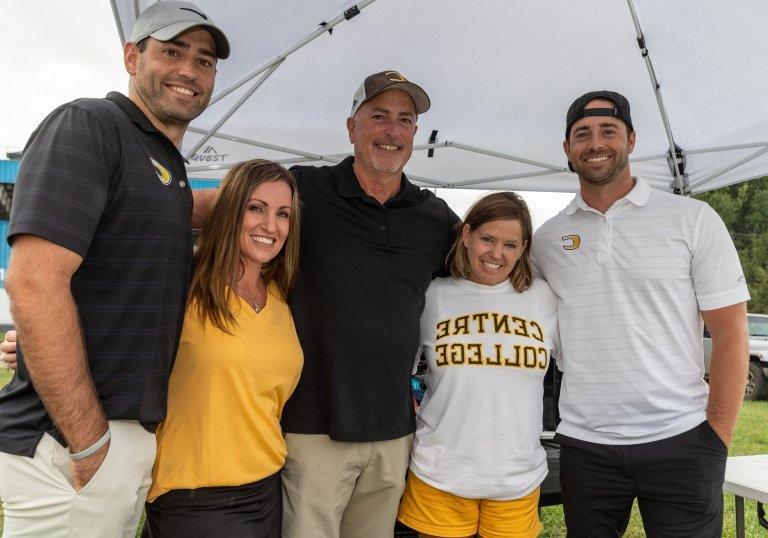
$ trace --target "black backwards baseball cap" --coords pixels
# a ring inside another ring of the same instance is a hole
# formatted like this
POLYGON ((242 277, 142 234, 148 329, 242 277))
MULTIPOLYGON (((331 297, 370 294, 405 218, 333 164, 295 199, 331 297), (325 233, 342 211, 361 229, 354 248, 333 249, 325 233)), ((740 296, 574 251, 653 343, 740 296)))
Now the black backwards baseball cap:
POLYGON ((567 141, 571 128, 576 121, 585 117, 592 116, 611 116, 616 117, 623 121, 628 127, 629 132, 634 131, 630 114, 630 106, 628 100, 622 95, 617 92, 605 90, 599 90, 586 93, 574 101, 569 108, 567 113, 565 137, 567 141), (584 107, 593 100, 600 98, 610 100, 616 105, 611 108, 597 108, 585 109, 584 107))
MULTIPOLYGON (((630 114, 630 106, 628 101, 624 96, 617 92, 606 90, 600 90, 586 93, 575 100, 568 109, 566 121, 565 139, 568 140, 571 128, 577 121, 585 117, 596 116, 604 116, 615 117, 623 121, 628 126, 628 133, 634 131, 630 114), (615 106, 610 108, 595 108, 585 109, 586 105, 593 100, 602 98, 613 102, 615 106)), ((570 171, 574 170, 569 160, 568 164, 570 171)))
POLYGON ((350 116, 354 116, 357 110, 364 104, 386 90, 395 89, 401 90, 405 92, 413 99, 417 114, 422 114, 429 110, 430 106, 430 99, 426 93, 422 88, 406 79, 403 75, 393 70, 389 70, 370 75, 366 78, 354 94, 352 107, 350 116))
POLYGON ((227 59, 230 54, 230 47, 227 37, 210 19, 200 8, 190 2, 166 0, 155 3, 143 11, 138 17, 134 25, 129 41, 135 43, 149 37, 162 41, 169 41, 192 27, 201 27, 209 32, 214 39, 216 56, 221 59, 227 59))

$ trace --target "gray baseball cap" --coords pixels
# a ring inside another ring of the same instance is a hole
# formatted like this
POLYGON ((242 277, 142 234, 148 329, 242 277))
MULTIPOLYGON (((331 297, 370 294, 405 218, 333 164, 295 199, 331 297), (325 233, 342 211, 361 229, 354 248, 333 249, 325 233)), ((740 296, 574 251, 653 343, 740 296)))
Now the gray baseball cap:
POLYGON ((354 116, 356 112, 365 102, 369 101, 381 93, 386 90, 395 89, 401 90, 409 94, 414 102, 417 114, 421 114, 427 111, 430 107, 430 99, 426 93, 422 88, 406 79, 403 75, 398 72, 393 70, 389 70, 370 75, 364 80, 355 93, 353 99, 353 103, 350 116, 354 116))
POLYGON ((193 27, 201 27, 208 31, 214 39, 217 58, 226 59, 230 54, 230 46, 226 36, 210 19, 200 8, 190 2, 165 0, 156 2, 146 9, 139 15, 134 25, 129 41, 135 43, 149 37, 162 41, 170 41, 175 37, 193 27))

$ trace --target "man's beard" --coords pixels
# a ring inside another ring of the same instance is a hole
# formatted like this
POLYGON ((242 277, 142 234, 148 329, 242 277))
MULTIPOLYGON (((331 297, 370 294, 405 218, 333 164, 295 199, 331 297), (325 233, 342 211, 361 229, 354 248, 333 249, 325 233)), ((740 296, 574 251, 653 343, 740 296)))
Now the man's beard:
POLYGON ((202 93, 198 87, 187 82, 183 83, 184 87, 194 86, 198 99, 187 106, 176 104, 172 101, 172 90, 165 87, 165 82, 160 81, 153 74, 143 78, 143 84, 136 81, 135 86, 136 92, 153 115, 164 124, 187 124, 200 115, 206 108, 211 96, 201 97, 202 93))
MULTIPOLYGON (((593 171, 586 167, 582 167, 580 162, 571 162, 574 169, 580 178, 588 183, 595 185, 602 185, 610 183, 619 173, 628 166, 628 154, 612 152, 614 159, 614 165, 604 170, 597 171, 593 171)), ((589 154, 584 158, 588 158, 600 155, 605 155, 605 152, 589 154)))

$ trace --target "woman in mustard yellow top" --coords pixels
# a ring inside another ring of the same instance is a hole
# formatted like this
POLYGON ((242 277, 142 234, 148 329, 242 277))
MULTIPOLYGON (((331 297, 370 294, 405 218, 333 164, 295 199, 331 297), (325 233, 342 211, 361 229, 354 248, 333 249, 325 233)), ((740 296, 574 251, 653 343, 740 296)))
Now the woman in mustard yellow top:
POLYGON ((225 177, 215 203, 203 227, 194 256, 194 268, 180 344, 170 380, 167 417, 157 430, 158 449, 148 501, 144 537, 279 537, 281 524, 281 488, 279 474, 287 452, 279 424, 283 406, 296 386, 304 359, 285 298, 295 279, 298 260, 299 204, 293 175, 275 163, 257 160, 236 165, 225 177))

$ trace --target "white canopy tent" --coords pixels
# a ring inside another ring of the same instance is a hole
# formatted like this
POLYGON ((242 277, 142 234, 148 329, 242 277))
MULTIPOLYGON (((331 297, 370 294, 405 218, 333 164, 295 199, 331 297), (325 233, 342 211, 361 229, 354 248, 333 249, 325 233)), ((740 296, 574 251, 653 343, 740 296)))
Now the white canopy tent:
MULTIPOLYGON (((257 156, 289 163, 335 163, 351 152, 344 125, 355 89, 367 74, 394 68, 426 89, 433 107, 420 118, 414 154, 405 172, 423 186, 534 191, 576 191, 577 177, 568 171, 562 148, 566 110, 574 98, 589 90, 612 89, 628 96, 638 140, 631 161, 632 171, 658 188, 680 192, 701 192, 768 174, 768 70, 761 61, 768 44, 768 1, 752 0, 727 3, 713 0, 308 0, 193 0, 227 33, 233 47, 230 59, 220 62, 216 91, 210 108, 191 125, 183 147, 192 177, 217 177, 232 163, 257 156), (671 148, 676 148, 678 166, 672 166, 671 148)), ((136 14, 156 0, 111 0, 120 36, 124 40, 130 33, 136 14)))

